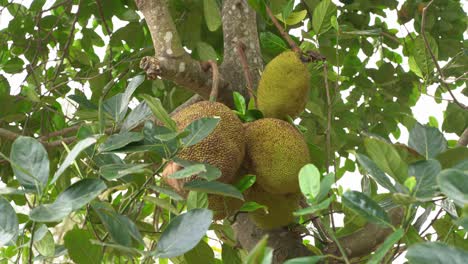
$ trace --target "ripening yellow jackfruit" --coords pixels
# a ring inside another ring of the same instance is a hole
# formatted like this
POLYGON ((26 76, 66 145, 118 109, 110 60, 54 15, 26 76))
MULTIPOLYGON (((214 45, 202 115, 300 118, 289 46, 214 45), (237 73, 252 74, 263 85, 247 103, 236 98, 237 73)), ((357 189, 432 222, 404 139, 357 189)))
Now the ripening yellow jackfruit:
POLYGON ((288 115, 294 118, 300 114, 304 109, 308 99, 310 75, 307 68, 294 51, 285 51, 276 57, 268 63, 261 77, 257 91, 257 97, 258 109, 262 111, 265 117, 270 117, 282 119, 286 119, 288 115))
POLYGON ((244 165, 248 171, 257 177, 256 182, 265 190, 270 193, 279 194, 293 193, 300 192, 298 178, 298 174, 301 168, 306 164, 310 162, 308 147, 301 133, 292 125, 287 122, 278 119, 270 118, 264 118, 245 125, 246 153, 246 160, 244 165))
POLYGON ((293 212, 298 209, 300 197, 301 197, 299 193, 282 194, 273 194, 266 191, 261 188, 257 182, 250 188, 244 194, 246 201, 254 201, 260 204, 268 207, 267 212, 262 208, 249 213, 250 218, 254 221, 256 225, 263 229, 272 229, 282 227, 294 222, 293 212))

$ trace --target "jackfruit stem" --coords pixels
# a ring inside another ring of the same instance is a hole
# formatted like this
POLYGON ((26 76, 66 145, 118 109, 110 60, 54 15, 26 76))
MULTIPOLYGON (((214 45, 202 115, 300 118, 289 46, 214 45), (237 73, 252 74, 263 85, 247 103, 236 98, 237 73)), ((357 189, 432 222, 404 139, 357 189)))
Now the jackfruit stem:
POLYGON ((212 60, 209 60, 205 62, 202 62, 202 69, 206 71, 211 68, 212 74, 212 88, 209 97, 209 101, 212 102, 216 102, 217 100, 219 88, 219 71, 218 66, 216 62, 212 60))
POLYGON ((257 103, 257 99, 256 95, 253 90, 253 83, 252 78, 250 72, 248 68, 249 67, 245 53, 245 48, 246 48, 245 44, 239 41, 237 44, 237 50, 243 68, 244 76, 246 83, 247 90, 250 98, 254 100, 254 104, 256 109, 258 109, 257 103))
POLYGON ((300 49, 297 45, 292 39, 289 35, 290 34, 286 33, 284 29, 275 17, 268 5, 266 5, 266 10, 268 15, 272 21, 275 26, 278 30, 284 39, 286 40, 293 51, 298 54, 301 55, 302 53, 300 49))

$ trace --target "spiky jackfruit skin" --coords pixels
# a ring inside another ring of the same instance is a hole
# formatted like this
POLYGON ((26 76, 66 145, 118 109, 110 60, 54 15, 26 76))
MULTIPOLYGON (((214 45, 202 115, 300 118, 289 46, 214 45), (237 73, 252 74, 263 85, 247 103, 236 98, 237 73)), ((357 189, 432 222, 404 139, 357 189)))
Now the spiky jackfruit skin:
POLYGON ((293 223, 295 218, 292 213, 299 208, 298 207, 300 198, 300 193, 280 194, 273 194, 266 191, 257 183, 256 183, 244 193, 246 201, 253 201, 268 207, 267 212, 262 208, 249 213, 250 218, 254 221, 257 226, 265 230, 278 228, 293 223))
POLYGON ((236 173, 241 165, 245 154, 245 141, 243 124, 234 112, 229 108, 223 104, 216 102, 202 101, 185 108, 178 112, 172 117, 176 123, 179 130, 181 131, 187 127, 191 122, 204 117, 210 117, 219 116, 220 120, 216 128, 206 138, 194 145, 183 149, 178 154, 179 158, 196 162, 207 163, 220 169, 222 175, 218 181, 229 183, 235 179, 236 173))
POLYGON ((310 75, 306 66, 302 62, 296 53, 292 51, 285 51, 276 57, 268 63, 261 77, 257 91, 257 97, 258 109, 262 111, 265 117, 270 117, 282 119, 286 119, 288 115, 294 118, 300 114, 304 109, 308 98, 310 83, 310 75))
POLYGON ((235 214, 241 207, 243 203, 244 202, 240 200, 235 198, 218 195, 209 194, 208 197, 208 208, 213 211, 213 220, 221 220, 235 214))
POLYGON ((270 118, 264 118, 245 125, 246 151, 246 158, 245 165, 248 171, 256 176, 256 182, 265 190, 271 193, 278 194, 296 193, 300 191, 298 178, 298 174, 301 168, 306 164, 310 162, 308 146, 300 132, 292 125, 287 122, 278 119, 270 118))

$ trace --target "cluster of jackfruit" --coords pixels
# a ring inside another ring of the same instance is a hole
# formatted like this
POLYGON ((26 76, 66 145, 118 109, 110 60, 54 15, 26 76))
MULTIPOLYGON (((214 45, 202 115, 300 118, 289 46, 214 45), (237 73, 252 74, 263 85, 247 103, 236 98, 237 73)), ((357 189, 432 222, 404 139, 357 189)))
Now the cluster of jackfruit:
MULTIPOLYGON (((288 116, 294 118, 303 111, 308 97, 309 85, 309 74, 305 66, 295 52, 288 51, 279 55, 268 64, 263 73, 257 91, 258 107, 266 117, 243 125, 240 119, 228 107, 220 103, 212 102, 203 102, 197 103, 184 109, 173 116, 180 131, 195 120, 204 117, 220 116, 220 123, 211 134, 199 143, 181 150, 177 156, 182 159, 198 162, 207 163, 220 169, 222 175, 220 181, 226 183, 234 183, 243 175, 240 171, 256 175, 256 183, 244 193, 245 201, 253 201, 266 206, 267 210, 261 209, 249 213, 252 220, 260 227, 266 229, 271 229, 284 226, 294 221, 293 212, 298 208, 299 200, 301 196, 298 179, 299 170, 309 162, 309 151, 306 143, 302 135, 295 126, 285 121, 288 116)), ((210 194, 208 198, 209 208, 214 211, 215 219, 222 219, 237 212, 242 205, 242 201, 232 198, 210 194)), ((184 194, 182 181, 166 177, 178 169, 173 166, 168 168, 162 173, 167 183, 179 192, 184 194)))

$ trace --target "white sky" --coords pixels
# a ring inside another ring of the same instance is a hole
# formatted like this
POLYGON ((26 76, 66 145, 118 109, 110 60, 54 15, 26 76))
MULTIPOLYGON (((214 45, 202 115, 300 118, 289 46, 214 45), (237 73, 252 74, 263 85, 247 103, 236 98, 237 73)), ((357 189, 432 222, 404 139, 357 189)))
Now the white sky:
MULTIPOLYGON (((429 121, 429 117, 434 116, 438 121, 440 127, 443 121, 443 112, 447 105, 446 101, 438 105, 431 96, 421 95, 420 99, 412 109, 414 116, 420 123, 424 124, 429 121)), ((361 190, 360 182, 361 176, 357 173, 346 173, 338 183, 343 189, 361 190)), ((386 10, 387 18, 384 18, 389 27, 398 29, 398 37, 403 37, 407 34, 403 26, 398 25, 396 11, 386 10)), ((19 94, 21 82, 24 80, 25 74, 17 74, 13 76, 8 74, 3 73, 7 78, 12 88, 12 94, 19 94)), ((7 27, 9 22, 13 17, 5 10, 0 15, 0 29, 7 27)), ((393 142, 399 141, 406 144, 408 139, 408 132, 404 126, 399 125, 401 132, 400 138, 396 139, 392 137, 393 142)), ((71 116, 75 108, 65 99, 60 98, 59 100, 67 114, 71 116)), ((468 106, 468 98, 461 94, 461 90, 465 87, 461 87, 453 92, 459 101, 468 106)), ((73 88, 85 89, 85 93, 90 97, 90 92, 88 86, 82 87, 77 82, 68 84, 73 88)), ((114 30, 125 25, 127 23, 114 17, 113 21, 114 25, 114 30)), ((370 61, 370 66, 377 68, 375 62, 380 58, 377 53, 370 61)), ((97 32, 107 44, 109 38, 103 35, 100 27, 98 27, 97 32)), ((409 31, 414 31, 413 20, 405 24, 409 31)), ((28 8, 32 0, 17 0, 16 2, 20 2, 28 8)), ((458 135, 445 133, 446 139, 458 139, 458 135)), ((428 87, 428 94, 434 95, 436 87, 435 85, 428 87)), ((408 62, 405 56, 402 66, 405 70, 409 70, 408 62)), ((300 37, 300 29, 291 30, 291 34, 300 37)), ((106 48, 95 48, 101 50, 95 53, 101 56, 101 60, 106 48)), ((49 7, 55 2, 51 0, 47 0, 44 9, 49 7)), ((451 98, 448 93, 443 93, 442 98, 450 100, 451 98)), ((405 258, 401 257, 394 263, 403 263, 405 258)), ((336 5, 340 6, 343 4, 337 0, 332 0, 336 5)), ((338 224, 342 224, 342 217, 337 217, 338 224)), ((466 1, 464 4, 465 13, 468 8, 466 1)), ((371 25, 375 19, 375 15, 371 21, 371 25)), ((399 0, 401 6, 404 1, 399 0)), ((401 53, 401 47, 397 52, 401 53)), ((300 1, 296 0, 296 4, 300 1)))

